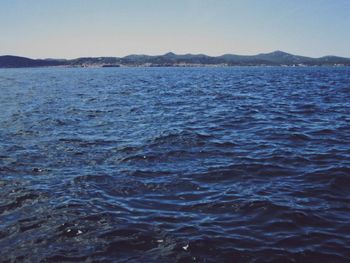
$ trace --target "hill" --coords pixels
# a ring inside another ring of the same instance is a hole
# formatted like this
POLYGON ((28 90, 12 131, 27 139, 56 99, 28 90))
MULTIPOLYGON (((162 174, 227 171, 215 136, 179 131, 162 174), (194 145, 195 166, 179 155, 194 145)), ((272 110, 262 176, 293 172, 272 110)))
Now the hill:
POLYGON ((343 66, 350 66, 350 58, 339 57, 335 56, 326 56, 319 58, 314 58, 290 54, 282 51, 274 51, 274 52, 248 56, 241 55, 227 54, 215 57, 202 54, 190 54, 178 55, 171 52, 163 55, 154 56, 146 55, 130 55, 123 57, 87 57, 68 60, 48 59, 33 59, 15 56, 0 56, 0 68, 38 67, 59 66, 88 67, 101 67, 114 65, 115 66, 166 66, 343 66))
POLYGON ((33 59, 22 57, 16 56, 12 56, 6 55, 8 56, 0 56, 0 68, 13 68, 34 67, 56 66, 60 65, 65 64, 65 62, 61 60, 53 60, 55 59, 45 60, 33 59))

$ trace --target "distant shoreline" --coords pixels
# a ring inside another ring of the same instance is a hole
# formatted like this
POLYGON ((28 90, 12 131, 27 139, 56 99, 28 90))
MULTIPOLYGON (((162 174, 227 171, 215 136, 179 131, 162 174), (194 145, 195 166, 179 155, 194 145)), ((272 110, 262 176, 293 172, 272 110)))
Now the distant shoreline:
POLYGON ((334 68, 350 67, 350 65, 292 65, 186 65, 176 66, 178 65, 170 66, 165 66, 159 65, 155 66, 139 65, 135 66, 131 65, 121 65, 117 67, 101 66, 98 65, 84 66, 60 65, 56 66, 36 66, 14 67, 0 67, 0 69, 28 69, 32 68, 33 69, 37 68, 60 69, 97 69, 126 68, 238 68, 242 67, 251 68, 257 67, 274 68, 325 68, 329 67, 334 68))
POLYGON ((272 66, 291 67, 329 66, 341 67, 342 66, 350 66, 350 58, 339 57, 335 56, 326 56, 318 58, 314 58, 295 55, 280 51, 249 56, 228 54, 215 57, 202 54, 193 55, 193 54, 178 55, 173 53, 167 53, 163 55, 154 56, 144 55, 131 55, 123 57, 85 57, 73 59, 34 59, 23 57, 8 55, 4 56, 0 56, 0 68, 16 68, 39 67, 84 67, 88 68, 109 67, 222 67, 245 66, 264 66, 268 67, 272 66))

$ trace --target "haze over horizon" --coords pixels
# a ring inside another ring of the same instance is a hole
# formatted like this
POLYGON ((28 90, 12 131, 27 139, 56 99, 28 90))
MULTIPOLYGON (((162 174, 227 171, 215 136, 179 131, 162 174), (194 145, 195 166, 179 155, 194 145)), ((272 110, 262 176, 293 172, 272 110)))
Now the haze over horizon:
POLYGON ((350 57, 350 38, 348 31, 350 24, 350 0, 312 0, 306 1, 298 0, 288 1, 268 0, 264 1, 254 0, 241 1, 235 0, 180 0, 176 1, 164 0, 132 0, 127 2, 118 0, 50 0, 2 0, 0 4, 0 31, 2 38, 0 45, 0 55, 15 55, 36 58, 72 58, 90 56, 115 56, 120 57, 131 54, 159 55, 169 52, 180 54, 191 53, 196 54, 201 53, 214 56, 230 53, 245 55, 252 55, 280 50, 294 54, 315 57, 330 55, 350 57))

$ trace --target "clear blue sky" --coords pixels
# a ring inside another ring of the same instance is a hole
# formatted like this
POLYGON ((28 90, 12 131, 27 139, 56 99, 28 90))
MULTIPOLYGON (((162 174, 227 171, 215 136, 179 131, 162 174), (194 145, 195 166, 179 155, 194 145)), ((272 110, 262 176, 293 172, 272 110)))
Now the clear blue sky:
POLYGON ((142 54, 161 54, 171 51, 178 53, 205 53, 211 55, 218 55, 226 53, 251 54, 281 50, 292 53, 316 57, 330 54, 350 57, 350 0, 0 0, 0 55, 11 54, 37 58, 54 57, 70 58, 84 56, 121 56, 133 53, 142 54))

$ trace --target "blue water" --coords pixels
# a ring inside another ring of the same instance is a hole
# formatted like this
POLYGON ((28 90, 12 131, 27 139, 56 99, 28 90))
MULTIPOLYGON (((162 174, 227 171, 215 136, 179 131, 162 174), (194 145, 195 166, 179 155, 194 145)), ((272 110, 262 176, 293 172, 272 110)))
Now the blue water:
POLYGON ((70 262, 74 261, 97 262, 349 262, 350 248, 350 68, 295 68, 236 67, 232 68, 108 68, 96 69, 52 68, 30 69, 0 69, 0 262, 70 262))

